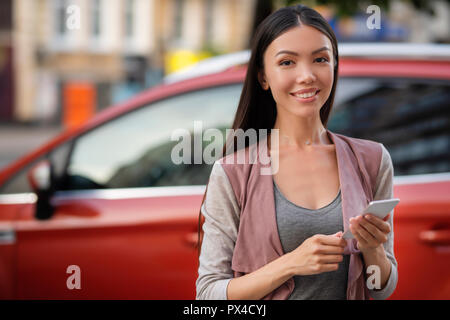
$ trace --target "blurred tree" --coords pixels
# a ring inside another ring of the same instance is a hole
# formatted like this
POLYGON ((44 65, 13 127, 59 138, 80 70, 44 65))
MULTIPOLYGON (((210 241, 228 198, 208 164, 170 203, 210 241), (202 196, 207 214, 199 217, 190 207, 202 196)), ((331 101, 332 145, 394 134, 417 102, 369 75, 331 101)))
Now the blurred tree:
MULTIPOLYGON (((363 8, 367 7, 369 5, 377 5, 383 10, 389 11, 389 5, 394 1, 390 0, 368 0, 364 1, 346 0, 302 0, 304 1, 296 0, 282 0, 280 1, 274 0, 274 2, 284 5, 304 4, 308 6, 325 5, 330 5, 334 7, 338 16, 342 17, 347 16, 351 16, 353 15, 363 8)), ((403 2, 410 2, 414 6, 416 10, 424 11, 432 15, 435 15, 435 13, 431 3, 433 1, 425 0, 403 0, 403 2)), ((450 3, 450 0, 445 0, 449 3, 450 3)))

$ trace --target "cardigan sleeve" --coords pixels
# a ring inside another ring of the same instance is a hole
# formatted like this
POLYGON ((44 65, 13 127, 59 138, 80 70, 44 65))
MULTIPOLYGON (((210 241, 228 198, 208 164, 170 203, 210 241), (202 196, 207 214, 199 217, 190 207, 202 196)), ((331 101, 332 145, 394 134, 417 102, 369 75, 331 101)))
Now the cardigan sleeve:
MULTIPOLYGON (((392 210, 388 221, 391 227, 391 231, 388 236, 388 240, 383 244, 387 258, 391 261, 391 273, 385 287, 380 290, 369 290, 369 294, 373 299, 378 300, 387 299, 394 291, 396 287, 398 279, 398 273, 397 262, 394 253, 394 227, 393 222, 394 210, 392 210)), ((393 179, 394 173, 392 160, 388 151, 382 143, 382 157, 379 171, 377 176, 374 200, 381 200, 393 198, 393 179)))
POLYGON ((228 284, 233 277, 233 273, 231 267, 231 263, 238 232, 240 211, 234 192, 226 174, 220 163, 216 161, 212 169, 204 203, 200 209, 205 219, 203 226, 204 233, 199 261, 198 277, 196 281, 196 299, 201 300, 227 300, 227 288, 228 284))

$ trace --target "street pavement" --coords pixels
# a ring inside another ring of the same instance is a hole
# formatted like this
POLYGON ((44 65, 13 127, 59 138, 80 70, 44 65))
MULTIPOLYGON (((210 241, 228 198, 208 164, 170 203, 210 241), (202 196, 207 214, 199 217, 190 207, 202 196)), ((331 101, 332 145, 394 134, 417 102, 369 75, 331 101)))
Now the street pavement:
POLYGON ((12 124, 0 124, 0 170, 11 163, 16 160, 37 148, 48 141, 62 131, 62 127, 51 125, 34 125, 12 124))

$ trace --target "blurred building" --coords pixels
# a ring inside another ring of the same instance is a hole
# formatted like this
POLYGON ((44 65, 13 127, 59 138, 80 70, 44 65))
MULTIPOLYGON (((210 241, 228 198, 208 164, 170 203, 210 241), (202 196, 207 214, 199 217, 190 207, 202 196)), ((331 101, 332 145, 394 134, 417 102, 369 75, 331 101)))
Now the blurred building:
MULTIPOLYGON (((208 56, 247 49, 254 26, 255 11, 259 11, 264 0, 31 0, 0 0, 0 94, 2 101, 0 108, 0 122, 11 121, 64 124, 68 126, 78 124, 107 106, 124 100, 142 90, 160 82, 162 76, 208 56)), ((426 13, 416 11, 411 3, 400 0, 392 0, 389 14, 382 13, 382 29, 370 31, 365 24, 367 17, 364 9, 362 14, 348 19, 337 19, 330 6, 315 6, 335 29, 339 41, 393 41, 416 42, 450 42, 450 7, 447 0, 432 1, 436 15, 432 17, 426 13)), ((276 10, 284 0, 273 0, 276 10)), ((273 3, 268 0, 263 3, 273 3)))
MULTIPOLYGON (((14 76, 10 74, 10 83, 14 83, 14 92, 11 96, 10 107, 1 109, 0 120, 12 120, 30 122, 76 124, 91 116, 95 112, 113 103, 119 102, 138 92, 159 82, 168 68, 175 69, 210 55, 246 49, 251 34, 253 10, 256 0, 245 1, 233 0, 224 1, 218 0, 11 0, 7 1, 1 0, 2 15, 10 11, 11 22, 1 19, 0 27, 8 30, 12 40, 6 46, 0 42, 0 65, 10 45, 14 76)), ((5 90, 0 83, 0 90, 5 90)))
POLYGON ((0 1, 0 95, 1 99, 0 112, 0 121, 3 119, 11 119, 13 115, 14 101, 14 96, 13 85, 14 81, 13 74, 13 62, 12 39, 12 32, 13 26, 11 13, 12 9, 12 0, 0 1))

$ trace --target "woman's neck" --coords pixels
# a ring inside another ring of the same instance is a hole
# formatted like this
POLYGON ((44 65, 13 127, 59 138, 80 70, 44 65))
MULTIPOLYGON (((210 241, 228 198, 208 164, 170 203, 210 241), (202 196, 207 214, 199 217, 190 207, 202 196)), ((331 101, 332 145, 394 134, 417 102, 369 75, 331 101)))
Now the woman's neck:
POLYGON ((280 147, 289 146, 301 149, 305 149, 313 146, 330 144, 325 128, 319 119, 307 119, 295 117, 291 117, 287 119, 283 119, 277 116, 274 128, 279 130, 279 143, 280 147))

